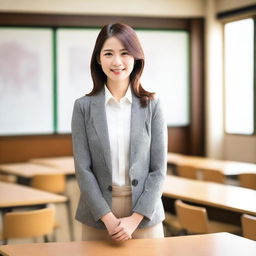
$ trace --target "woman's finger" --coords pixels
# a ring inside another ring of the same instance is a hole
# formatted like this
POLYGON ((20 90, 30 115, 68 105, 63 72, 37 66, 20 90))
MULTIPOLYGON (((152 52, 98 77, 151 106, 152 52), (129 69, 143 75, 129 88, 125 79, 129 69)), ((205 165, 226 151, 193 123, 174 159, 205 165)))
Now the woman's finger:
POLYGON ((112 236, 120 232, 121 231, 123 231, 125 229, 121 226, 117 226, 111 233, 110 235, 112 236))
POLYGON ((119 237, 114 240, 116 241, 124 241, 129 239, 129 235, 127 235, 126 233, 124 234, 119 237))
POLYGON ((112 237, 112 239, 117 239, 125 234, 127 235, 127 233, 123 230, 119 231, 121 232, 116 233, 110 237, 112 237))

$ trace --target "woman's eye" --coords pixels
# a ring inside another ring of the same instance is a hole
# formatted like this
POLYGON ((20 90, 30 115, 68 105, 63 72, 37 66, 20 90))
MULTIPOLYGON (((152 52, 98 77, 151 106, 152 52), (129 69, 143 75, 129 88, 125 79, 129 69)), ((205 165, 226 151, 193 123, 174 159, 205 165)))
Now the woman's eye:
POLYGON ((104 56, 111 56, 113 54, 109 52, 110 53, 105 53, 104 56))
POLYGON ((122 55, 129 55, 129 53, 127 52, 122 52, 122 55))

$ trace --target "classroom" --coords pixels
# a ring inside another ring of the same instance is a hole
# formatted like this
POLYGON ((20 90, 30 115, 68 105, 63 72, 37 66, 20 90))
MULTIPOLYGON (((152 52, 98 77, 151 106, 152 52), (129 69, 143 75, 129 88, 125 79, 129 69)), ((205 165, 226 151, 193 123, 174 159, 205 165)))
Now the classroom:
POLYGON ((252 256, 256 255, 256 37, 256 0, 132 0, 128 1, 106 0, 0 0, 0 256, 102 255, 181 256, 252 256))

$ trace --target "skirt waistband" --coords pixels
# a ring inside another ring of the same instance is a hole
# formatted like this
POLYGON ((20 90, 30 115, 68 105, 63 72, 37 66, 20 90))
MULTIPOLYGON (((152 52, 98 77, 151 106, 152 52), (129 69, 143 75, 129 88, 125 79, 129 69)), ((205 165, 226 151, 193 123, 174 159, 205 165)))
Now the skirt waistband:
POLYGON ((117 197, 130 196, 132 194, 131 187, 132 186, 120 186, 112 185, 112 195, 113 197, 117 197))

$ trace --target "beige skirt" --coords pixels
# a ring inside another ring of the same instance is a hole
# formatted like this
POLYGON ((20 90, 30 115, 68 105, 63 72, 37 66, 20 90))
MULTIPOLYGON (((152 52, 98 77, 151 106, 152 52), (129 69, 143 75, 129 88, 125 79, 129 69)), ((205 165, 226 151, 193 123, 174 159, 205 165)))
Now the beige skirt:
MULTIPOLYGON (((121 186, 123 187, 116 186, 112 186, 112 211, 114 215, 118 218, 127 217, 131 215, 132 198, 131 197, 131 186, 121 186)), ((103 229, 97 229, 84 224, 82 226, 82 241, 99 240, 111 240, 111 238, 108 234, 108 231, 103 229)), ((146 238, 160 238, 164 237, 163 227, 162 222, 152 227, 140 229, 135 230, 132 236, 133 239, 146 238)))

